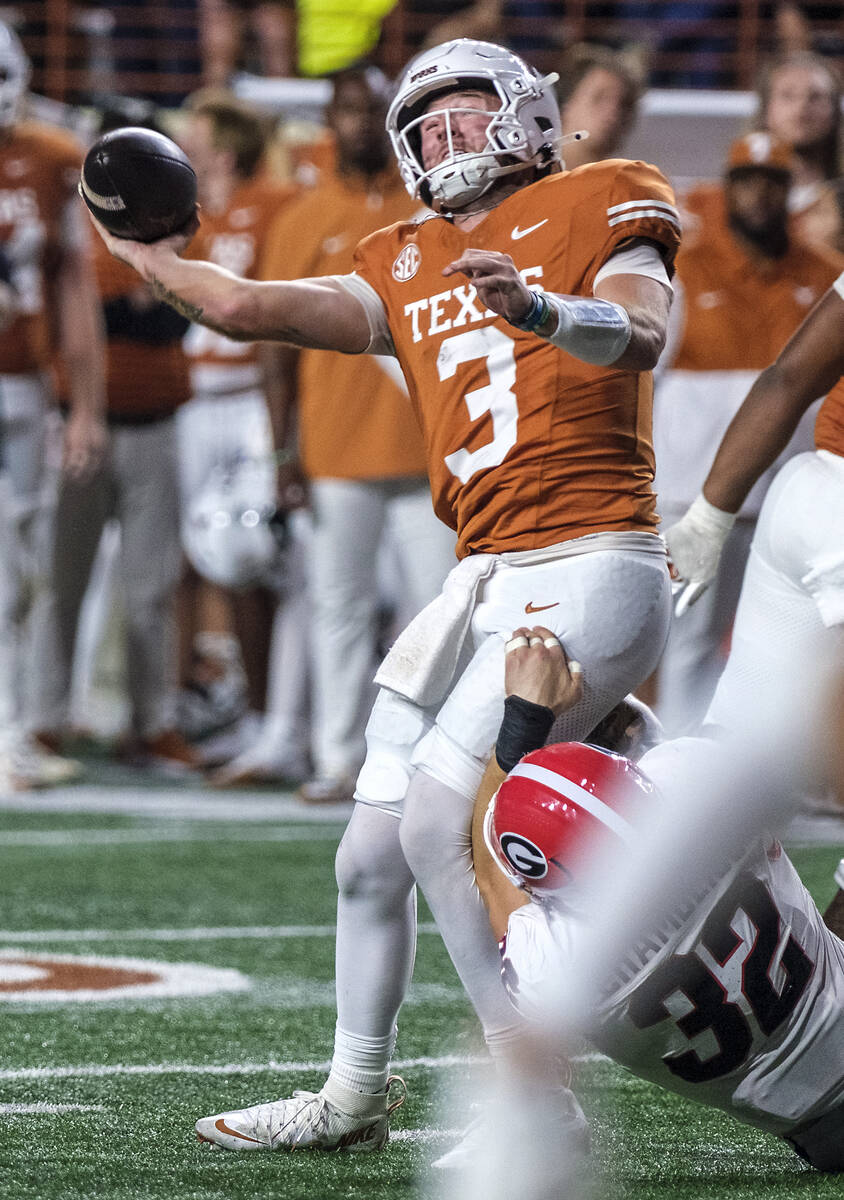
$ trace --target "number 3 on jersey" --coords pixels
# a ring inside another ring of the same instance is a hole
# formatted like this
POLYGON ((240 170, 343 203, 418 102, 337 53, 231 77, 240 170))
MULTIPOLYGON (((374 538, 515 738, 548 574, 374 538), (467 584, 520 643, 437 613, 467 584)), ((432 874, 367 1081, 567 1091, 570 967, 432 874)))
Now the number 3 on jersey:
POLYGON ((500 465, 517 440, 518 409, 515 391, 516 369, 513 339, 493 326, 472 330, 445 339, 440 347, 437 363, 440 382, 453 378, 459 366, 481 358, 485 360, 490 384, 464 394, 471 421, 476 421, 488 411, 492 420, 493 440, 473 451, 462 448, 446 456, 444 461, 452 473, 465 485, 476 472, 500 465))

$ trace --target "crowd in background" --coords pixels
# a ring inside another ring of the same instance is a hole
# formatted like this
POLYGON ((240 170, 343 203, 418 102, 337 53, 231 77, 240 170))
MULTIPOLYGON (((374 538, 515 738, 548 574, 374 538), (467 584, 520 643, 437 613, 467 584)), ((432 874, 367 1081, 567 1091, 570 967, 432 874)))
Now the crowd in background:
MULTIPOLYGON (((176 772, 222 788, 268 780, 297 785, 304 803, 349 800, 364 753, 364 728, 377 658, 397 631, 436 594, 454 561, 454 535, 432 514, 421 439, 396 361, 233 342, 178 316, 89 234, 75 189, 84 148, 66 133, 26 120, 28 65, 15 35, 1 27, 6 82, 0 88, 0 280, 0 742, 0 787, 45 787, 79 777, 93 744, 135 766, 176 772)), ((769 363, 844 267, 844 191, 840 159, 841 83, 834 57, 811 51, 811 6, 777 5, 782 48, 760 80, 755 120, 730 149, 720 180, 702 181, 680 198, 686 237, 678 259, 671 334, 655 380, 655 435, 660 512, 669 525, 696 495, 722 435, 754 377, 769 363)), ((206 2, 203 46, 208 87, 167 113, 122 97, 98 109, 96 134, 128 124, 162 129, 183 144, 197 172, 203 223, 188 253, 257 280, 349 273, 356 244, 370 232, 420 212, 399 178, 384 127, 391 83, 377 67, 338 61, 323 125, 292 131, 226 90, 250 26, 267 73, 314 72, 302 56, 318 6, 298 3, 298 62, 290 5, 206 2)), ((723 662, 764 480, 742 508, 717 585, 674 630, 651 695, 672 731, 691 729, 703 713, 723 662)), ((587 129, 591 136, 565 150, 567 169, 614 156, 630 131, 649 76, 642 49, 580 44, 560 54, 558 91, 564 130, 587 129)), ((430 45, 458 33, 495 38, 502 0, 476 0, 463 12, 418 0, 430 45)), ((648 4, 607 5, 607 22, 646 20, 648 4)), ((370 50, 390 3, 357 6, 370 21, 370 50)), ((806 448, 810 433, 800 430, 786 453, 806 448)), ((547 6, 518 4, 526 17, 547 6)))

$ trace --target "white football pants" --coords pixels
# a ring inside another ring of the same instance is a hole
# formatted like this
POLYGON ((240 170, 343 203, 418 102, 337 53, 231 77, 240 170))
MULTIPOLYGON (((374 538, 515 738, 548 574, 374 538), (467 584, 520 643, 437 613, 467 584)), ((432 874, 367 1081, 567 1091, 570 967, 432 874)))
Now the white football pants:
POLYGON ((754 536, 735 622, 730 656, 705 719, 729 729, 771 698, 787 703, 794 691, 793 669, 808 656, 816 656, 818 644, 834 647, 828 630, 844 625, 844 457, 823 451, 797 455, 778 474, 765 499, 754 536))
POLYGON ((427 480, 416 478, 384 480, 318 479, 310 482, 313 529, 310 558, 311 638, 314 686, 313 707, 313 753, 317 776, 355 778, 365 756, 364 728, 373 701, 379 592, 378 553, 387 537, 400 572, 399 618, 403 625, 436 596, 454 562, 455 535, 434 514, 427 480))
POLYGON ((47 567, 59 453, 59 416, 50 412, 51 392, 46 377, 35 375, 0 375, 0 419, 2 423, 3 459, 6 484, 2 518, 6 524, 6 545, 0 560, 0 642, 0 691, 4 692, 0 707, 21 719, 31 706, 30 690, 36 674, 31 665, 32 640, 44 621, 45 575, 47 567))
MULTIPOLYGON (((727 659, 729 642, 755 527, 755 518, 739 517, 725 544, 715 579, 700 599, 679 618, 673 621, 664 653, 658 669, 658 690, 657 713, 669 737, 676 737, 694 731, 699 725, 711 700, 727 659)), ((684 511, 668 509, 663 517, 663 529, 668 527, 684 516, 684 511)))
POLYGON ((470 821, 474 796, 504 710, 504 646, 514 627, 542 623, 553 630, 584 667, 584 696, 580 703, 556 723, 556 738, 582 738, 612 707, 652 671, 662 651, 670 619, 670 586, 664 557, 635 551, 601 551, 518 568, 502 563, 483 587, 472 620, 469 661, 438 711, 422 709, 395 694, 381 690, 367 729, 368 758, 358 782, 358 803, 337 854, 338 907, 337 962, 338 1025, 348 1033, 383 1039, 391 1032, 412 970, 414 943, 413 880, 419 881, 490 1042, 508 1037, 519 1024, 501 983, 497 950, 471 870, 470 821), (526 614, 526 607, 543 607, 539 615, 526 614))

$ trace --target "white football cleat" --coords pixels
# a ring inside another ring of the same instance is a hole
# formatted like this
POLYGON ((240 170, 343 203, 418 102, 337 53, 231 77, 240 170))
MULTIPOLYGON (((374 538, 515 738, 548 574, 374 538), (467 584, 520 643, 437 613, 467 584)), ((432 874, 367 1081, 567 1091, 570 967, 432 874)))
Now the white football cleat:
POLYGON ((323 1092, 295 1091, 292 1097, 200 1119, 195 1126, 199 1141, 230 1150, 254 1150, 291 1151, 309 1149, 327 1151, 372 1151, 381 1149, 389 1138, 389 1116, 406 1100, 405 1082, 396 1076, 390 1076, 385 1092, 374 1095, 354 1094, 355 1107, 362 1110, 353 1115, 339 1109, 323 1092), (401 1096, 388 1103, 390 1088, 395 1082, 401 1085, 401 1096))

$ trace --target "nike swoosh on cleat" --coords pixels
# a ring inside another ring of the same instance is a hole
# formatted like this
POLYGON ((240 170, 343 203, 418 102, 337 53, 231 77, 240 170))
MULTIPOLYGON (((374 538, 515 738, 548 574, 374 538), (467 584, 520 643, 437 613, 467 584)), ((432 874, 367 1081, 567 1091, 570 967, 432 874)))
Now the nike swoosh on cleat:
POLYGON ((258 1139, 252 1138, 228 1127, 223 1119, 222 1118, 215 1120, 215 1128, 225 1134, 239 1139, 257 1144, 264 1144, 258 1139))
POLYGON ((535 606, 529 601, 526 605, 524 610, 526 614, 531 614, 543 611, 558 606, 560 602, 555 602, 551 604, 540 606, 535 606))
POLYGON ((538 229, 548 222, 548 218, 547 218, 523 230, 517 226, 513 228, 511 235, 512 240, 519 240, 538 229))

